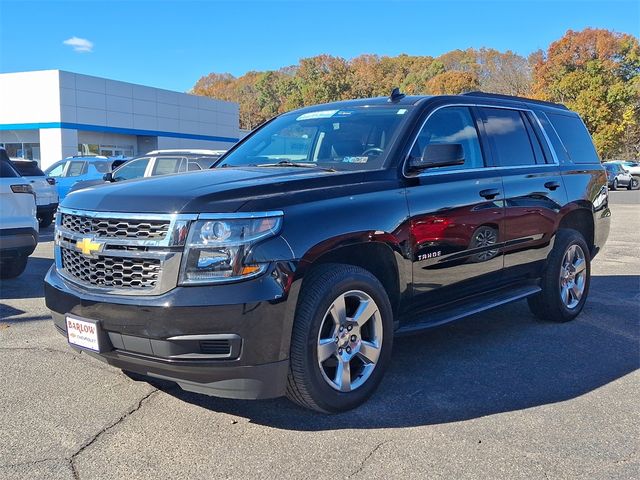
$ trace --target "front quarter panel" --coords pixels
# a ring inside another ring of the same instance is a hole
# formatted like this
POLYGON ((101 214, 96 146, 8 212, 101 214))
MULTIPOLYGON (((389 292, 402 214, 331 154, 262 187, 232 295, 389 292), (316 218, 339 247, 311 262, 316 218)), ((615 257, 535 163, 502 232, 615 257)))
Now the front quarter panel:
POLYGON ((405 189, 400 187, 396 182, 380 182, 386 184, 381 188, 373 188, 368 191, 350 195, 299 203, 283 209, 284 213, 283 224, 280 236, 255 246, 248 260, 263 261, 293 261, 297 266, 295 278, 301 278, 304 274, 304 270, 325 254, 345 246, 373 242, 382 243, 390 247, 395 254, 400 277, 400 286, 410 284, 411 274, 408 229, 408 212, 405 189))

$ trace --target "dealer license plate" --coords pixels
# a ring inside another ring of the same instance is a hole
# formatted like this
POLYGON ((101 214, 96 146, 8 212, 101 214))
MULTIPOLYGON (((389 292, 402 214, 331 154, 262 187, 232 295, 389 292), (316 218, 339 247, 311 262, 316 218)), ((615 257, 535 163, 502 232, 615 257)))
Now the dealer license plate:
POLYGON ((68 342, 73 345, 99 352, 98 326, 96 322, 83 320, 73 317, 66 317, 68 342))

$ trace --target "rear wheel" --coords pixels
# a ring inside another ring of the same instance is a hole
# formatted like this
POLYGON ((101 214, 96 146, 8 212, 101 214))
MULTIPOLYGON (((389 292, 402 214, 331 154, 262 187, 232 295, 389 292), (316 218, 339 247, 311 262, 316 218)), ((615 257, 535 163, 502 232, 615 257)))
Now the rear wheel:
POLYGON ((16 277, 23 273, 27 266, 28 256, 21 255, 16 257, 8 258, 0 260, 0 278, 5 279, 15 278, 16 277))
POLYGON ((627 188, 628 190, 632 190, 634 187, 634 178, 632 177, 629 182, 627 188))
POLYGON ((617 190, 618 186, 618 181, 616 177, 613 181, 612 185, 611 190, 617 190))
POLYGON ((587 245, 583 237, 579 232, 569 229, 562 229, 557 232, 554 247, 548 258, 546 267, 541 282, 542 291, 528 300, 531 311, 541 319, 559 322, 569 321, 575 318, 581 311, 587 299, 590 282, 590 253, 587 245))
POLYGON ((385 290, 375 276, 360 267, 338 264, 327 264, 319 267, 305 280, 298 305, 292 335, 287 393, 289 398, 302 406, 323 412, 332 413, 344 411, 357 407, 372 395, 379 383, 389 363, 392 345, 393 330, 392 310, 385 290))

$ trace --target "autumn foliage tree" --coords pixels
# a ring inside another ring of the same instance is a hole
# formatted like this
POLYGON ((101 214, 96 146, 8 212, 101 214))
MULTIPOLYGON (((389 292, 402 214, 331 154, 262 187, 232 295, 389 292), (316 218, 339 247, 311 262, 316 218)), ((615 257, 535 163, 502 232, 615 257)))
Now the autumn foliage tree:
POLYGON ((532 93, 535 97, 564 104, 581 115, 591 133, 600 155, 605 159, 620 155, 629 158, 638 158, 640 154, 640 50, 638 39, 632 36, 599 29, 586 29, 579 32, 569 31, 559 40, 551 44, 546 52, 536 55, 532 93))
POLYGON ((274 71, 259 72, 251 71, 240 77, 214 73, 204 76, 194 85, 192 93, 237 102, 240 106, 240 123, 242 128, 251 129, 275 115, 303 106, 345 99, 388 95, 394 86, 409 94, 455 94, 473 90, 532 97, 564 103, 583 117, 592 134, 600 155, 604 158, 619 156, 640 158, 640 57, 637 38, 604 30, 587 29, 580 32, 569 31, 545 51, 536 52, 527 58, 510 51, 503 52, 486 48, 451 51, 437 57, 400 54, 394 57, 365 54, 349 60, 325 54, 299 60, 299 64, 274 71))

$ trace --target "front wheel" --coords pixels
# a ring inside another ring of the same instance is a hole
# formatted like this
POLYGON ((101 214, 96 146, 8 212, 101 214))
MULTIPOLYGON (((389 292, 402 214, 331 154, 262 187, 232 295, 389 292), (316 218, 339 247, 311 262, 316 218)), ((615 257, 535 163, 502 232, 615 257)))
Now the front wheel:
POLYGON ((632 177, 629 182, 627 188, 628 190, 632 190, 634 187, 635 179, 632 177))
POLYGON ((376 277, 366 270, 355 266, 339 264, 325 264, 311 272, 303 285, 294 323, 290 351, 290 367, 287 386, 287 397, 304 407, 327 413, 337 413, 357 407, 371 396, 380 382, 390 360, 393 336, 393 314, 386 291, 376 277))
POLYGON ((617 177, 615 180, 614 178, 612 185, 611 190, 617 190, 618 186, 618 182, 617 177))
POLYGON ((546 267, 541 280, 542 292, 528 299, 529 306, 532 312, 541 319, 559 322, 564 322, 572 320, 582 311, 588 295, 590 280, 590 252, 582 235, 577 231, 570 229, 562 229, 557 232, 554 247, 548 258, 546 267))

